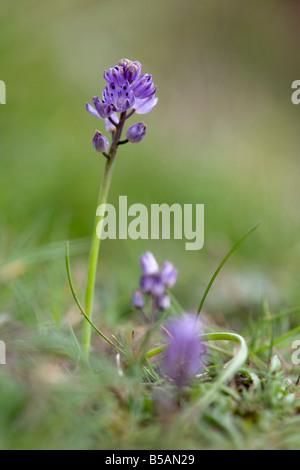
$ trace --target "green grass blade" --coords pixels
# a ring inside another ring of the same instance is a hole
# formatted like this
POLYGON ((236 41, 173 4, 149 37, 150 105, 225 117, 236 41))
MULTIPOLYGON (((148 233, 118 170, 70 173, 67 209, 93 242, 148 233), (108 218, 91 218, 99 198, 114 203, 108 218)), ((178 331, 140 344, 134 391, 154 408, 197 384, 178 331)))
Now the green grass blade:
POLYGON ((69 246, 69 242, 67 242, 66 247, 66 266, 68 279, 71 291, 74 299, 79 309, 85 318, 94 329, 104 340, 108 342, 111 346, 116 347, 116 345, 111 341, 98 329, 87 315, 80 302, 74 290, 74 289, 71 277, 70 268, 70 263, 69 246))
POLYGON ((244 241, 249 235, 257 229, 260 224, 260 222, 259 222, 248 231, 233 247, 228 253, 222 261, 214 273, 204 293, 199 306, 197 313, 200 314, 201 310, 212 285, 219 272, 228 259, 234 252, 244 241))

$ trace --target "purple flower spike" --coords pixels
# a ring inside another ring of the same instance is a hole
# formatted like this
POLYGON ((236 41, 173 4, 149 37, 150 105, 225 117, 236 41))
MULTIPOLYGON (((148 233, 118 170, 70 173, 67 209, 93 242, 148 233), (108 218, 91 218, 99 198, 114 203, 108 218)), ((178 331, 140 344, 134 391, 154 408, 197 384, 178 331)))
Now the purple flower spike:
POLYGON ((134 93, 137 98, 144 99, 154 94, 156 90, 156 88, 153 83, 152 78, 152 76, 148 74, 144 74, 132 85, 132 89, 134 93))
POLYGON ((166 294, 164 292, 164 294, 157 298, 156 300, 156 304, 158 308, 159 309, 163 311, 169 309, 171 304, 170 297, 166 294))
POLYGON ((134 307, 138 309, 142 309, 145 305, 145 300, 143 295, 140 289, 136 289, 132 297, 132 303, 134 307))
POLYGON ((178 270, 174 268, 173 264, 167 261, 162 264, 161 275, 162 282, 163 282, 165 286, 170 288, 174 286, 176 282, 178 274, 178 270))
POLYGON ((150 276, 158 273, 159 269, 158 263, 157 262, 155 258, 151 252, 145 252, 140 258, 140 264, 144 274, 150 276))
POLYGON ((143 123, 138 123, 136 124, 135 124, 128 129, 126 133, 126 138, 132 143, 138 143, 145 137, 146 133, 146 125, 143 123))
POLYGON ((158 100, 155 96, 156 88, 153 83, 151 74, 143 74, 141 77, 142 66, 140 62, 136 61, 131 61, 127 59, 121 59, 118 65, 104 72, 104 77, 107 83, 102 92, 102 100, 98 96, 93 98, 93 103, 94 107, 87 103, 86 108, 89 113, 98 118, 106 119, 116 112, 125 112, 131 109, 138 114, 144 114, 150 112, 156 105, 158 100))
POLYGON ((143 275, 140 280, 140 287, 142 292, 147 295, 152 293, 153 281, 153 277, 147 275, 143 275))
POLYGON ((96 151, 103 153, 108 151, 109 146, 109 142, 107 138, 102 134, 98 131, 96 131, 96 133, 93 139, 93 145, 96 151))
POLYGON ((205 349, 203 344, 199 338, 199 330, 197 326, 197 317, 194 315, 185 315, 168 322, 165 326, 167 332, 166 335, 169 345, 163 356, 162 368, 165 374, 174 380, 176 385, 180 387, 188 383, 191 378, 201 369, 200 361, 201 357, 205 354, 205 349))

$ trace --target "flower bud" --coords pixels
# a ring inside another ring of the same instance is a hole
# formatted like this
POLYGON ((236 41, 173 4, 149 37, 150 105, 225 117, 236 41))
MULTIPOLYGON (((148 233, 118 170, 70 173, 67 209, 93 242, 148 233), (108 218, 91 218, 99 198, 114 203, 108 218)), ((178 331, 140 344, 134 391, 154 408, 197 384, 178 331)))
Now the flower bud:
POLYGON ((153 281, 153 277, 147 275, 143 275, 140 280, 140 287, 142 292, 147 295, 152 293, 153 281))
POLYGON ((161 310, 163 311, 168 309, 169 308, 171 304, 170 297, 166 294, 164 292, 164 294, 158 297, 157 296, 156 303, 157 307, 161 310))
POLYGON ((107 138, 102 134, 98 131, 96 131, 96 133, 93 139, 93 145, 96 151, 103 153, 107 151, 109 147, 109 142, 107 138))
POLYGON ((146 125, 143 123, 138 123, 136 124, 135 124, 128 129, 126 133, 126 137, 130 143, 138 143, 143 139, 146 134, 146 125))
POLYGON ((165 286, 161 279, 160 275, 156 275, 153 279, 153 283, 151 293, 153 296, 158 297, 163 295, 165 290, 165 286))
POLYGON ((161 275, 162 282, 164 283, 166 287, 173 287, 176 282, 178 273, 178 270, 174 268, 173 264, 167 261, 162 264, 161 275))
POLYGON ((140 289, 136 289, 132 297, 132 303, 134 307, 138 309, 142 309, 145 305, 145 300, 143 295, 140 289))
POLYGON ((158 263, 157 262, 155 258, 151 252, 145 252, 140 258, 140 264, 143 271, 144 275, 150 276, 158 273, 159 269, 158 263))
POLYGON ((130 83, 137 80, 141 74, 142 66, 140 63, 141 62, 136 61, 134 62, 128 61, 126 65, 124 67, 124 72, 126 80, 130 83))

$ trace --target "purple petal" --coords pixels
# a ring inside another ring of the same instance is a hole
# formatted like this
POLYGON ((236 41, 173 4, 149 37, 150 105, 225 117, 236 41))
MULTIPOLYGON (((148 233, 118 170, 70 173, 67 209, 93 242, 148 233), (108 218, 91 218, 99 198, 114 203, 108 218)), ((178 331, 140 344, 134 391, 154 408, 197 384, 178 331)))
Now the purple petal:
POLYGON ((88 103, 86 103, 86 110, 91 114, 97 118, 101 119, 99 114, 93 106, 88 103))
POLYGON ((149 112, 157 105, 158 99, 158 98, 153 95, 145 99, 142 99, 136 98, 134 108, 136 113, 139 114, 145 114, 149 112))

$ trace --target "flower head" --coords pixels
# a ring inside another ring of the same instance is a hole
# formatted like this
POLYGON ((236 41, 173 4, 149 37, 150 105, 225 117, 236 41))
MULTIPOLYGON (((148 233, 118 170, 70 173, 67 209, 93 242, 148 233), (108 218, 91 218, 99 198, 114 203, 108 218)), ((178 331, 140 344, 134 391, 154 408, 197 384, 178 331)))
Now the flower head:
POLYGON ((178 318, 169 321, 165 326, 165 334, 169 344, 163 356, 162 365, 162 370, 168 377, 172 378, 179 387, 184 385, 201 369, 201 365, 200 361, 205 352, 205 348, 199 337, 200 330, 197 324, 197 319, 196 315, 186 314, 178 318))
POLYGON ((86 108, 89 113, 98 118, 104 119, 109 117, 116 112, 123 112, 132 109, 141 114, 149 112, 156 105, 158 100, 155 96, 156 88, 152 80, 152 76, 148 74, 141 75, 142 65, 137 61, 131 61, 127 59, 121 59, 118 65, 104 72, 104 77, 107 83, 102 92, 102 99, 97 96, 93 98, 93 106, 87 103, 86 108))

